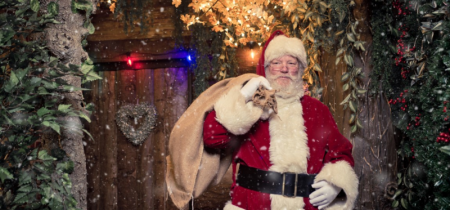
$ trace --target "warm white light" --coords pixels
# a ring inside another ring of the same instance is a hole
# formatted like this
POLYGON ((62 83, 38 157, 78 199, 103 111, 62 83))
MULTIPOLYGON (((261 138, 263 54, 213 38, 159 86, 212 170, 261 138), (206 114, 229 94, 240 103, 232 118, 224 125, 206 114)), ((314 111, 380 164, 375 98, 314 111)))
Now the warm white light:
POLYGON ((259 42, 258 45, 261 46, 261 42, 259 42))
POLYGON ((220 21, 217 21, 217 25, 221 24, 220 23, 220 21))
POLYGON ((235 43, 235 46, 237 46, 237 43, 235 43))
POLYGON ((254 57, 254 53, 252 48, 251 50, 251 57, 253 60, 254 57))

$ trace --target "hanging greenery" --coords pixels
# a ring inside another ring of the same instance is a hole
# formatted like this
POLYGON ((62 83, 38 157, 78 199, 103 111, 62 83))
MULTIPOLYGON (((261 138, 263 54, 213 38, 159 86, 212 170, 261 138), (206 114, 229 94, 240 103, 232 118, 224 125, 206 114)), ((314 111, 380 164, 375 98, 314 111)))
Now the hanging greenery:
POLYGON ((181 15, 188 12, 188 3, 190 2, 184 1, 181 5, 175 8, 175 14, 176 15, 172 16, 174 25, 174 28, 172 36, 175 40, 175 49, 184 49, 183 43, 184 43, 183 37, 182 34, 184 26, 184 24, 182 20, 180 18, 181 15))
POLYGON ((235 76, 237 74, 238 64, 235 57, 235 49, 225 45, 222 41, 224 36, 224 33, 210 31, 212 29, 201 24, 195 24, 190 27, 192 32, 190 47, 191 51, 190 53, 194 58, 194 62, 191 63, 190 69, 193 71, 195 79, 193 86, 194 86, 194 95, 197 96, 209 87, 209 86, 217 81, 222 80, 226 78, 235 76))
POLYGON ((372 7, 376 9, 372 13, 371 24, 373 32, 373 37, 372 58, 371 63, 373 67, 371 75, 370 92, 371 95, 375 95, 381 90, 389 99, 394 92, 390 82, 389 82, 393 77, 391 68, 395 65, 394 58, 397 51, 394 41, 399 35, 399 31, 395 28, 394 23, 395 14, 392 5, 392 0, 385 1, 383 0, 377 0, 372 2, 372 7))
POLYGON ((393 197, 392 206, 404 209, 447 209, 450 204, 450 173, 449 169, 450 155, 450 125, 448 121, 450 116, 447 110, 450 99, 450 33, 449 7, 447 2, 427 0, 415 1, 379 1, 374 3, 380 7, 374 7, 373 15, 377 14, 383 20, 372 20, 374 31, 374 51, 373 63, 375 72, 372 76, 372 80, 376 80, 371 92, 375 93, 381 89, 390 99, 394 125, 406 136, 402 139, 398 152, 403 166, 398 175, 398 188, 393 197))
MULTIPOLYGON (((0 203, 0 209, 75 209, 77 203, 71 193, 71 181, 68 176, 73 170, 74 164, 60 146, 54 149, 42 148, 43 136, 54 135, 58 139, 62 129, 82 135, 85 130, 79 127, 60 120, 65 116, 75 116, 90 121, 89 117, 81 111, 73 109, 70 104, 61 104, 64 94, 82 89, 69 85, 63 77, 70 75, 82 77, 84 82, 101 78, 93 70, 92 61, 86 60, 81 66, 65 65, 52 55, 46 47, 44 40, 35 34, 43 32, 47 23, 58 23, 55 19, 59 12, 59 5, 55 2, 48 3, 45 12, 40 12, 42 6, 38 0, 2 0, 0 4, 0 61, 0 203)), ((85 2, 79 0, 72 2, 73 9, 91 11, 85 2)), ((91 110, 92 106, 88 105, 86 109, 91 110)), ((90 27, 90 22, 85 25, 90 27)), ((88 30, 93 33, 92 29, 88 30)))
POLYGON ((124 30, 126 33, 133 32, 135 25, 137 25, 140 27, 141 33, 148 31, 149 23, 153 23, 151 6, 153 4, 153 0, 119 0, 111 3, 110 10, 114 13, 114 17, 122 20, 124 26, 124 30))

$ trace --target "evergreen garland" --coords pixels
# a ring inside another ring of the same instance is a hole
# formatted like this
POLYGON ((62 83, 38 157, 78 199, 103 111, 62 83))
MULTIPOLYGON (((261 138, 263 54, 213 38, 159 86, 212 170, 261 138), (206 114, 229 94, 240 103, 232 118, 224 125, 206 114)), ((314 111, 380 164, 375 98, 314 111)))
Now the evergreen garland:
MULTIPOLYGON (((46 13, 41 13, 41 6, 39 0, 2 0, 0 4, 0 62, 0 203, 0 209, 75 209, 77 203, 71 193, 71 182, 68 175, 73 171, 74 164, 60 147, 52 148, 42 148, 42 143, 44 136, 54 136, 56 141, 60 138, 61 128, 65 128, 67 132, 74 132, 82 136, 85 130, 60 120, 68 116, 77 116, 89 121, 89 117, 80 110, 74 110, 71 105, 61 104, 64 94, 82 89, 70 85, 62 78, 69 75, 82 77, 84 82, 99 79, 98 75, 93 72, 93 66, 90 60, 85 61, 82 66, 68 65, 63 64, 59 59, 51 55, 44 42, 37 34, 43 32, 47 23, 58 23, 55 19, 59 12, 59 5, 55 2, 48 3, 46 13)), ((88 15, 93 8, 89 2, 80 0, 72 2, 72 10, 84 10, 88 15)), ((84 25, 93 33, 90 20, 84 25)))
MULTIPOLYGON (((404 135, 398 150, 401 162, 401 167, 398 174, 398 188, 393 197, 393 207, 398 207, 404 209, 447 209, 450 205, 450 165, 449 138, 450 126, 448 121, 449 117, 448 109, 450 98, 450 62, 450 23, 448 15, 449 9, 448 4, 441 1, 398 1, 385 2, 375 2, 384 6, 374 8, 373 15, 377 14, 391 18, 383 24, 373 19, 374 29, 374 54, 373 61, 375 72, 371 79, 380 80, 383 90, 390 99, 394 124, 404 135), (390 28, 390 35, 386 36, 388 40, 378 37, 378 33, 386 30, 390 28), (395 57, 389 56, 394 50, 389 50, 389 53, 382 55, 390 48, 395 48, 395 57), (383 64, 375 59, 385 59, 383 64)), ((378 91, 380 85, 375 85, 371 87, 374 94, 378 91)))
POLYGON ((187 1, 183 1, 179 7, 175 7, 175 15, 173 16, 174 28, 172 36, 174 37, 175 41, 175 49, 179 49, 180 50, 184 49, 184 45, 183 47, 184 42, 182 34, 183 32, 184 24, 182 20, 181 21, 180 16, 188 11, 188 6, 189 2, 187 1))
POLYGON ((371 5, 374 10, 372 14, 371 23, 373 34, 372 32, 373 39, 372 58, 371 62, 372 66, 371 81, 369 89, 371 90, 370 95, 376 95, 382 89, 388 98, 393 94, 393 90, 389 81, 392 77, 392 73, 391 69, 394 64, 394 58, 396 51, 393 40, 399 36, 398 31, 393 25, 394 17, 392 4, 392 0, 383 1, 381 0, 372 1, 371 5))
POLYGON ((192 30, 192 34, 191 38, 190 47, 192 53, 191 57, 195 58, 190 67, 194 74, 195 80, 193 84, 194 88, 194 94, 196 98, 198 95, 209 87, 208 80, 211 76, 211 71, 212 67, 211 62, 209 56, 210 50, 209 46, 207 42, 210 38, 210 34, 211 34, 210 30, 204 27, 200 24, 195 24, 190 27, 190 30, 192 30))
POLYGON ((196 97, 199 95, 211 85, 218 81, 237 75, 238 63, 236 59, 235 49, 225 45, 223 41, 225 37, 223 32, 213 32, 210 27, 198 23, 189 27, 192 32, 190 46, 190 50, 191 57, 195 57, 194 62, 191 63, 190 69, 193 71, 195 79, 193 84, 194 88, 194 96, 196 97))
POLYGON ((124 30, 127 34, 129 31, 133 32, 134 26, 136 24, 140 26, 141 34, 148 30, 148 22, 152 23, 153 21, 151 14, 152 10, 148 10, 152 4, 152 0, 120 0, 114 3, 116 4, 114 11, 114 15, 116 19, 119 15, 124 25, 124 30))

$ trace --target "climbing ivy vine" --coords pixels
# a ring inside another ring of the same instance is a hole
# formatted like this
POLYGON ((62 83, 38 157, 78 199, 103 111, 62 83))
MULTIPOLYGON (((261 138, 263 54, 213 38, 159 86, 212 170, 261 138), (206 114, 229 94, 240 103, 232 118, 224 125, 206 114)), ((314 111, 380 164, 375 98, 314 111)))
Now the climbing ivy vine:
MULTIPOLYGON (((90 122, 89 117, 83 112, 63 103, 63 94, 84 89, 69 85, 63 78, 68 75, 82 77, 83 83, 101 78, 93 70, 93 61, 87 60, 80 66, 69 64, 64 64, 48 50, 41 34, 49 23, 60 24, 55 18, 59 12, 59 6, 56 1, 48 3, 46 9, 42 10, 39 0, 2 0, 0 4, 0 65, 0 209, 75 209, 77 202, 71 194, 71 181, 68 176, 73 170, 74 164, 60 146, 52 148, 44 147, 45 138, 51 136, 55 142, 60 141, 61 130, 68 129, 81 135, 88 132, 81 127, 75 127, 60 120, 67 116, 76 116, 90 122)), ((92 7, 87 1, 73 0, 72 5, 73 11, 84 10, 89 17, 92 7)), ((92 34, 95 30, 88 20, 85 25, 92 34)), ((87 109, 91 110, 92 106, 87 105, 87 109)))

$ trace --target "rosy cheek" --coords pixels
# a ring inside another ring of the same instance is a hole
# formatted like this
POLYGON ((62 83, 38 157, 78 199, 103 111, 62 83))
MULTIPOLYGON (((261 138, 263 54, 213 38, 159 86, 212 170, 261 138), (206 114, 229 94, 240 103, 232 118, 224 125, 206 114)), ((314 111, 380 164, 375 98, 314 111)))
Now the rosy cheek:
POLYGON ((298 71, 292 71, 294 72, 289 72, 291 76, 298 76, 298 71))

